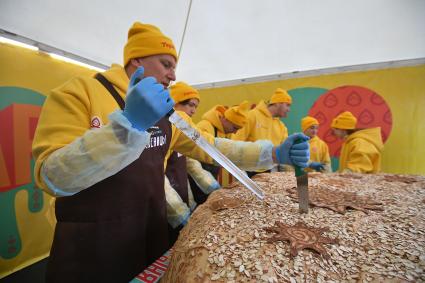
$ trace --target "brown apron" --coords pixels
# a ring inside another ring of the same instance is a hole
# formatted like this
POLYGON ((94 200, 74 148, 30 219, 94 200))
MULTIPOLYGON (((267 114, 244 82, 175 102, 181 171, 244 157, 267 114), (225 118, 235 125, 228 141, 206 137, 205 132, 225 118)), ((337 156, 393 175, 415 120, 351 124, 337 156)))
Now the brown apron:
MULTIPOLYGON (((164 118, 148 130, 152 133, 150 143, 138 159, 116 174, 72 196, 57 198, 55 210, 57 221, 53 243, 48 264, 46 278, 48 282, 128 282, 164 253, 168 246, 168 240, 166 210, 164 188, 164 159, 170 144, 171 136, 171 126, 168 120, 164 118)), ((118 95, 117 103, 123 108, 122 98, 118 95)))
POLYGON ((186 157, 174 151, 170 156, 167 162, 166 175, 168 178, 172 187, 175 189, 185 203, 189 206, 188 195, 187 169, 186 164, 186 157))

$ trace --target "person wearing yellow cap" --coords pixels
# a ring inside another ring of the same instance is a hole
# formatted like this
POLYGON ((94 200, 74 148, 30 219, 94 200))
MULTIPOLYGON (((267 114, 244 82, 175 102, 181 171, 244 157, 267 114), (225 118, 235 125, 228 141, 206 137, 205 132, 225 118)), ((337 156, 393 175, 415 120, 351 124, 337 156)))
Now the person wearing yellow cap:
MULTIPOLYGON (((177 152, 173 151, 168 158, 166 166, 165 192, 167 204, 167 215, 169 226, 169 247, 173 246, 181 230, 187 222, 190 216, 197 204, 193 195, 192 190, 189 184, 188 173, 191 179, 201 186, 214 190, 220 188, 220 184, 211 174, 200 166, 193 166, 190 161, 198 162, 177 152)), ((175 103, 174 108, 177 111, 186 113, 190 118, 194 115, 200 102, 199 92, 189 85, 183 82, 178 82, 170 87, 170 93, 175 103)))
POLYGON ((222 105, 217 105, 212 108, 205 113, 203 115, 200 122, 196 125, 201 131, 206 132, 216 137, 229 138, 230 134, 234 133, 245 125, 249 108, 249 104, 246 100, 239 105, 228 108, 222 105))
MULTIPOLYGON (((180 231, 187 222, 190 216, 191 212, 195 209, 196 205, 192 192, 188 184, 188 175, 185 156, 169 149, 169 156, 166 165, 164 188, 167 205, 167 217, 169 225, 168 229, 169 233, 169 246, 171 247, 176 241, 180 231)), ((198 91, 184 82, 177 82, 170 87, 170 94, 174 101, 175 102, 174 109, 185 113, 190 117, 194 115, 200 102, 200 96, 198 91)))
MULTIPOLYGON (((164 187, 165 165, 170 149, 208 163, 213 163, 212 159, 192 141, 171 125, 166 115, 172 110, 174 103, 168 89, 170 82, 175 80, 175 69, 177 62, 177 55, 174 43, 155 26, 136 22, 129 29, 127 42, 124 48, 123 65, 113 64, 110 69, 92 76, 76 77, 53 90, 46 99, 36 129, 32 148, 35 161, 34 175, 37 186, 56 197, 55 210, 57 221, 54 238, 47 265, 46 282, 128 282, 168 250, 168 239, 166 205, 164 187)), ((237 144, 205 134, 206 141, 213 144, 241 168, 268 168, 275 162, 305 166, 308 160, 308 145, 306 136, 295 135, 280 145, 249 143, 237 144), (302 138, 305 142, 294 145, 294 139, 302 138), (248 149, 252 154, 244 154, 248 149)), ((181 114, 195 128, 189 116, 181 114)))
MULTIPOLYGON (((285 125, 281 120, 281 118, 286 118, 290 111, 290 107, 292 103, 292 98, 286 91, 280 88, 276 88, 267 105, 264 100, 260 101, 258 105, 248 113, 247 122, 243 128, 235 133, 232 137, 233 140, 247 141, 270 140, 275 145, 281 144, 288 136, 288 131, 285 125)), ((248 172, 248 175, 251 177, 260 172, 248 172)))
POLYGON ((280 118, 286 118, 289 112, 292 101, 291 96, 284 90, 278 87, 272 95, 268 105, 263 100, 252 110, 248 112, 247 122, 245 126, 231 137, 235 140, 254 141, 264 139, 270 140, 275 145, 282 143, 287 138, 288 134, 287 128, 280 118))
POLYGON ((381 171, 381 157, 383 148, 383 144, 380 127, 362 129, 356 128, 357 124, 357 119, 350 111, 344 111, 332 120, 331 126, 334 135, 344 141, 341 148, 338 172, 376 173, 381 171))
POLYGON ((155 26, 135 22, 128 31, 128 40, 123 51, 123 66, 114 63, 109 70, 90 77, 76 77, 53 90, 46 99, 40 116, 33 143, 33 153, 35 160, 35 178, 38 186, 56 197, 55 211, 57 219, 54 238, 47 265, 46 282, 128 282, 167 250, 168 239, 164 191, 158 194, 158 188, 164 187, 164 160, 172 135, 171 125, 162 117, 171 110, 174 104, 167 89, 170 82, 175 80, 175 69, 177 62, 177 54, 172 41, 155 26))
MULTIPOLYGON (((201 121, 197 125, 198 129, 215 137, 224 138, 230 138, 230 135, 243 127, 246 122, 246 117, 249 107, 248 101, 241 102, 241 104, 227 108, 222 105, 217 105, 212 108, 203 114, 201 121)), ((193 192, 195 200, 198 205, 204 203, 211 192, 220 188, 217 180, 220 168, 220 166, 209 164, 192 159, 188 159, 188 168, 190 172, 189 182, 193 192), (201 168, 209 172, 215 181, 215 182, 204 180, 200 178, 201 168)))
POLYGON ((331 164, 328 145, 322 140, 317 136, 319 128, 319 124, 318 120, 310 116, 307 116, 301 119, 301 127, 304 134, 310 138, 309 142, 310 146, 310 160, 308 166, 309 167, 304 170, 309 171, 315 170, 321 172, 332 172, 331 168, 331 164))

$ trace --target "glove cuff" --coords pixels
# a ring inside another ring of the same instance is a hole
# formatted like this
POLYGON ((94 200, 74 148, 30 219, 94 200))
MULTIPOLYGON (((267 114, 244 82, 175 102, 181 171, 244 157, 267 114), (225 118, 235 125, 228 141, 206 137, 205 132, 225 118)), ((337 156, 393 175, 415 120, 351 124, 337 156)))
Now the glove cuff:
POLYGON ((277 161, 279 164, 283 164, 282 159, 281 161, 280 151, 281 153, 280 146, 278 146, 277 148, 276 146, 276 150, 275 152, 277 161))

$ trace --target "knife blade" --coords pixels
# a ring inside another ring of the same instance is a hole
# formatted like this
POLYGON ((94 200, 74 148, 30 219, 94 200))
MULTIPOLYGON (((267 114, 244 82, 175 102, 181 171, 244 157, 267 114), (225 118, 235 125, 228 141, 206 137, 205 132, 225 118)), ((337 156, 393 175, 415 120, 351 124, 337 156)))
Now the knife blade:
POLYGON ((183 119, 178 113, 173 110, 171 110, 168 117, 169 121, 173 124, 197 145, 201 148, 211 157, 219 164, 224 168, 260 199, 264 199, 264 193, 256 183, 252 180, 231 161, 224 155, 215 147, 207 142, 207 140, 201 136, 200 132, 183 119))
MULTIPOLYGON (((299 205, 299 209, 300 213, 308 213, 309 205, 308 181, 308 173, 304 171, 301 167, 294 165, 295 169, 295 173, 297 184, 297 189, 299 205)), ((300 138, 293 143, 296 144, 303 142, 300 138)))

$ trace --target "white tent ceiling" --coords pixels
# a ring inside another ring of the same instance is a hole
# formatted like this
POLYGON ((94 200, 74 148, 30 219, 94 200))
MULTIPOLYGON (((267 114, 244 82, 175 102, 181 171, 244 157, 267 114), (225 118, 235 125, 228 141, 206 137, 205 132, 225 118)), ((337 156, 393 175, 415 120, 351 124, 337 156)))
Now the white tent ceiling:
MULTIPOLYGON (((214 0, 192 0, 188 22, 177 73, 178 80, 184 80, 192 84, 215 82, 275 74, 342 66, 410 59, 425 57, 425 0, 361 0, 351 1, 329 0, 316 1, 312 0, 214 0)), ((0 28, 106 65, 116 62, 122 62, 122 48, 125 43, 128 28, 136 20, 157 25, 174 40, 176 47, 180 47, 191 0, 138 0, 105 1, 97 0, 75 0, 71 1, 45 0, 0 0, 0 28)))

